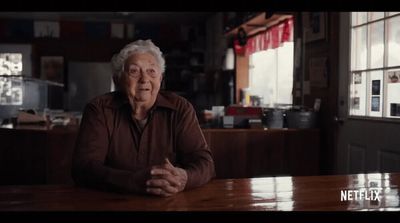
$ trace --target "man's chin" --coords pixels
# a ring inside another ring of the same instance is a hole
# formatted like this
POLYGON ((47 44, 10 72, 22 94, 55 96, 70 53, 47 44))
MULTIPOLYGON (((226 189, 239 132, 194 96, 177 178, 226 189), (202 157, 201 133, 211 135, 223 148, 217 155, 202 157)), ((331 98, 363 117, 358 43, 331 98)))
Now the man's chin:
POLYGON ((139 95, 135 96, 136 101, 139 102, 146 102, 151 100, 151 98, 150 94, 148 95, 139 95))

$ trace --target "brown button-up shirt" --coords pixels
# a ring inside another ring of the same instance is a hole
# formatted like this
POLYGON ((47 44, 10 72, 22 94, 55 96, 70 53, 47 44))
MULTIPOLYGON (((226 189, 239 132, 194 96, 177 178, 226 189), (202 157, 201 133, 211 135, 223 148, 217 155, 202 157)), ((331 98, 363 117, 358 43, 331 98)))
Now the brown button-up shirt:
POLYGON ((144 192, 146 180, 150 178, 149 171, 151 166, 163 164, 165 158, 169 158, 172 164, 187 170, 188 179, 185 190, 206 184, 215 175, 214 164, 212 156, 201 130, 193 107, 187 100, 173 93, 159 92, 155 104, 152 108, 146 124, 143 129, 132 115, 132 110, 126 95, 120 92, 111 92, 93 99, 85 108, 76 145, 73 162, 72 175, 77 184, 94 187, 129 192, 144 192))

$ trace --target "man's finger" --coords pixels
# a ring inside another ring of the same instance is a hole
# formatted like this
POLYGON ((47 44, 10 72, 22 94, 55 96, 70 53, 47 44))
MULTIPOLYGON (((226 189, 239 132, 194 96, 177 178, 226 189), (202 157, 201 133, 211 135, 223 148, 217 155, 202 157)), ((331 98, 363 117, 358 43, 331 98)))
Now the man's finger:
POLYGON ((168 181, 169 184, 173 186, 180 187, 181 185, 181 184, 178 177, 170 174, 166 174, 168 175, 154 175, 153 174, 152 179, 162 179, 168 181))
POLYGON ((155 195, 167 197, 172 195, 174 194, 168 193, 162 189, 160 188, 147 188, 146 191, 147 193, 155 195))
POLYGON ((178 175, 179 173, 176 169, 176 167, 172 165, 172 163, 168 160, 170 159, 166 158, 165 159, 164 167, 169 170, 175 175, 178 175))
POLYGON ((171 162, 170 162, 168 158, 165 158, 165 164, 169 165, 170 166, 174 167, 171 162))
POLYGON ((163 179, 151 179, 146 182, 147 187, 150 188, 160 188, 166 192, 169 193, 177 193, 179 191, 177 187, 172 186, 167 180, 163 179))
POLYGON ((180 187, 181 184, 180 183, 176 178, 170 177, 168 178, 161 178, 151 179, 146 182, 146 185, 149 187, 156 187, 167 188, 168 186, 175 187, 180 187))
POLYGON ((164 168, 152 168, 151 171, 151 175, 169 175, 173 173, 171 171, 164 168))
POLYGON ((149 181, 148 179, 146 183, 147 187, 164 187, 169 185, 169 182, 167 180, 163 179, 150 179, 149 181))

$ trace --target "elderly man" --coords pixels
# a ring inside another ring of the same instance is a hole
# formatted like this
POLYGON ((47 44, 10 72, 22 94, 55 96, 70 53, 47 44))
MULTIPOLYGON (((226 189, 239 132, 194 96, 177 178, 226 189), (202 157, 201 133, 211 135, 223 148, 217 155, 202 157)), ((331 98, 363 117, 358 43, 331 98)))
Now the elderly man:
POLYGON ((201 186, 209 181, 215 174, 212 156, 198 123, 193 107, 187 100, 173 93, 159 91, 165 68, 165 62, 159 48, 153 44, 151 40, 138 40, 127 45, 116 55, 112 59, 113 79, 118 91, 108 93, 93 99, 85 108, 73 160, 72 175, 78 185, 125 192, 145 193, 162 196, 170 196, 183 190, 201 186))

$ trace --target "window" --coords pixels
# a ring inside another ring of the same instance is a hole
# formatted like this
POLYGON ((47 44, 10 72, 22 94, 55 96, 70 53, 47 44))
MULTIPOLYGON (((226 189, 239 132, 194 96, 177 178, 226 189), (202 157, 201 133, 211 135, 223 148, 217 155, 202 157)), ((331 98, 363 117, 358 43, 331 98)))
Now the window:
MULTIPOLYGON (((0 106, 10 106, 19 106, 23 104, 24 98, 24 86, 22 76, 31 77, 31 55, 32 49, 31 45, 27 44, 0 44, 0 106)), ((0 108, 0 111, 8 111, 8 109, 0 108)), ((0 118, 4 113, 0 112, 0 118)))
POLYGON ((18 77, 13 76, 20 76, 22 72, 22 53, 0 53, 0 105, 22 105, 22 78, 18 77))
POLYGON ((292 104, 293 71, 293 42, 286 42, 281 46, 274 49, 270 49, 254 53, 249 56, 249 86, 250 94, 259 96, 262 98, 263 104, 269 107, 273 107, 279 105, 283 105, 292 104))
POLYGON ((244 104, 259 105, 269 107, 277 107, 281 105, 292 105, 293 69, 294 52, 293 39, 293 30, 294 22, 292 16, 287 17, 283 16, 280 22, 250 37, 244 45, 239 43, 238 38, 234 42, 234 47, 237 55, 245 55, 249 62, 248 77, 248 89, 242 89, 246 99, 244 104))
POLYGON ((350 98, 349 115, 354 116, 378 117, 391 118, 400 118, 400 25, 400 12, 351 12, 351 56, 350 79, 350 98))

